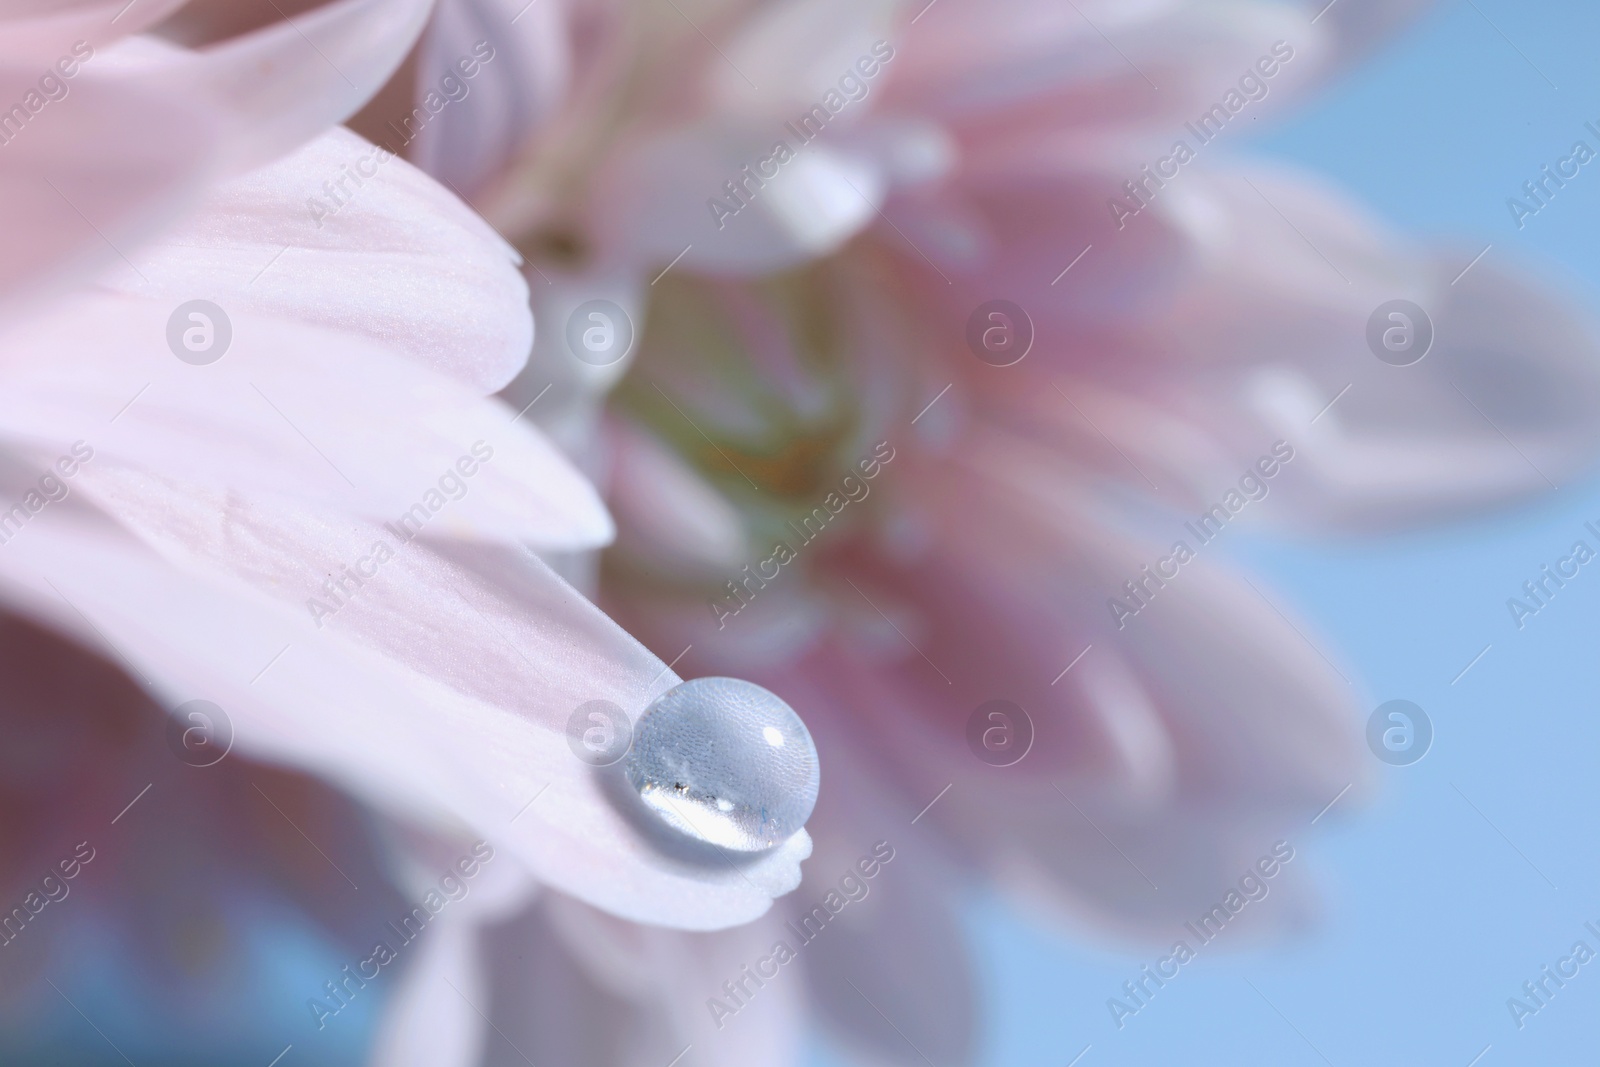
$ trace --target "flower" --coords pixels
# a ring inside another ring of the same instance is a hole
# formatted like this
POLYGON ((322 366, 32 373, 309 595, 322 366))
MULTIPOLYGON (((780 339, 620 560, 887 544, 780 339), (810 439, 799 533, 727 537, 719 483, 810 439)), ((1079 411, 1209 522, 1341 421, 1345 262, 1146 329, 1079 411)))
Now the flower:
MULTIPOLYGON (((1597 379, 1589 325, 1514 272, 1402 241, 1313 177, 1231 157, 1237 116, 1265 117, 1306 96, 1420 6, 1298 3, 1113 5, 833 3, 542 3, 510 23, 511 4, 464 0, 442 5, 414 71, 425 88, 480 34, 511 60, 477 75, 477 105, 442 110, 413 139, 414 159, 462 191, 524 252, 542 332, 528 367, 507 392, 595 475, 620 525, 598 580, 602 605, 651 647, 697 673, 739 672, 786 696, 811 724, 826 770, 806 879, 765 927, 691 938, 630 927, 553 895, 497 927, 485 950, 505 984, 492 1020, 520 1053, 583 1062, 748 1062, 793 1062, 792 1016, 809 1000, 852 1048, 887 1061, 965 1063, 972 1055, 976 997, 951 905, 973 883, 1003 890, 1096 936, 1166 938, 1269 849, 1365 778, 1355 726, 1360 694, 1324 642, 1206 545, 1248 507, 1306 530, 1371 530, 1458 514, 1530 495, 1593 460, 1597 379), (1424 308, 1435 334, 1426 360, 1403 369, 1373 358, 1368 320, 1396 298, 1424 308), (564 327, 600 299, 639 339, 604 367, 577 357, 564 327), (863 904, 827 905, 838 879, 880 840, 900 857, 863 904), (987 729, 1029 736, 1014 766, 985 760, 987 729), (789 943, 809 981, 757 971, 777 940, 789 943), (808 939, 785 927, 821 906, 845 932, 808 939), (1026 336, 1020 361, 1002 360, 981 339, 988 327, 1026 336), (516 989, 566 990, 560 1011, 530 1006, 516 989)), ((1293 882, 1250 920, 1261 932, 1299 922, 1311 897, 1293 882)))
MULTIPOLYGON (((82 834, 109 881, 76 883, 83 925, 27 920, 16 1005, 37 1026, 14 1031, 16 1056, 74 1047, 73 1013, 116 1012, 128 1051, 163 1055, 176 1031, 229 1058, 262 1035, 238 1016, 263 967, 306 979, 306 959, 351 961, 378 909, 415 899, 476 840, 500 856, 414 956, 455 952, 450 920, 510 906, 538 881, 637 920, 704 930, 754 918, 794 884, 810 842, 804 831, 742 870, 703 869, 651 850, 567 748, 567 717, 580 702, 602 696, 639 708, 679 679, 544 563, 609 541, 612 524, 592 487, 520 413, 489 397, 521 369, 533 331, 516 253, 440 185, 346 130, 334 129, 387 80, 425 25, 427 0, 343 0, 192 48, 141 35, 177 5, 84 4, 0 24, 0 99, 20 101, 0 149, 7 247, 0 254, 0 287, 9 312, 0 344, 1 589, 8 635, 9 715, 37 761, 11 760, 3 796, 28 830, 10 842, 8 902, 82 834), (220 1002, 214 1019, 174 1009, 189 996, 220 1002), (181 766, 195 749, 221 747, 221 766, 181 766), (149 817, 173 819, 194 837, 138 828, 149 817), (173 872, 193 876, 207 905, 195 909, 173 872), (326 852, 284 864, 284 841, 326 852), (154 1024, 121 1018, 139 998, 154 1024), (348 883, 365 901, 325 899, 348 883)), ((296 991, 294 1025, 316 1032, 341 1001, 318 981, 296 991)), ((348 1062, 357 1044, 349 1032, 297 1052, 308 1061, 348 1062)))

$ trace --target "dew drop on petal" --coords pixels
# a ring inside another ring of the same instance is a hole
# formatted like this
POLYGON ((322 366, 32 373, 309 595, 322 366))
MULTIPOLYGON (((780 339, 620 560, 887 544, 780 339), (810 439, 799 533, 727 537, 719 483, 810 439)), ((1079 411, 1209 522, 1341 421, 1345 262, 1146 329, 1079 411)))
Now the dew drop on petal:
POLYGON ((694 839, 739 852, 761 852, 783 842, 804 826, 816 803, 820 781, 817 751, 803 720, 784 701, 758 685, 738 679, 715 677, 686 681, 658 697, 637 720, 633 745, 624 761, 627 778, 644 803, 672 828, 694 839))

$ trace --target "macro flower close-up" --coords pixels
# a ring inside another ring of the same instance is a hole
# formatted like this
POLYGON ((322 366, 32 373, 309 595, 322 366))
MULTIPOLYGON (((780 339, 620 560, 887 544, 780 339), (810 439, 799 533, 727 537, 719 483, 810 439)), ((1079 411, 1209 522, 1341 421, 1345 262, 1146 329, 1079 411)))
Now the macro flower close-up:
POLYGON ((0 512, 0 857, 0 1062, 21 1064, 720 1067, 1579 1062, 1592 1042, 1585 965, 1600 949, 1592 688, 1584 566, 1600 552, 1600 271, 1586 166, 1600 151, 1595 14, 1573 3, 1262 0, 14 0, 0 14, 0 512))

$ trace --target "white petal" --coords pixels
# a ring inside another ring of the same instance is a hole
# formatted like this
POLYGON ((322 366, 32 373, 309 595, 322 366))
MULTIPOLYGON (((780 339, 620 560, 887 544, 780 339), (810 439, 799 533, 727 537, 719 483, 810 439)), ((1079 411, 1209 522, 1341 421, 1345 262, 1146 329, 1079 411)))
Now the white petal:
POLYGON ((131 41, 107 52, 100 68, 196 96, 228 111, 233 117, 224 146, 235 173, 268 163, 350 117, 383 86, 411 49, 426 24, 433 0, 336 0, 310 11, 278 21, 252 32, 197 50, 158 46, 155 41, 131 41))
POLYGON ((778 1067, 798 1060, 800 1014, 804 980, 797 962, 781 966, 776 975, 758 986, 745 979, 749 999, 732 1014, 711 1015, 711 997, 729 1004, 723 983, 743 980, 743 969, 770 955, 775 940, 789 940, 777 910, 747 925, 711 934, 690 934, 626 923, 567 898, 551 895, 542 902, 542 909, 557 940, 589 980, 606 993, 637 1007, 639 1024, 626 1036, 614 1062, 634 1067, 650 1067, 681 1054, 683 1067, 742 1067, 753 1062, 778 1067))
POLYGON ((709 124, 681 129, 645 140, 609 163, 593 222, 609 255, 626 263, 675 265, 707 273, 740 274, 778 270, 834 251, 874 218, 887 190, 880 171, 859 156, 814 141, 807 145, 786 129, 751 123, 737 126, 709 124), (787 163, 768 162, 769 179, 754 175, 761 161, 773 158, 775 144, 781 140, 797 154, 787 163), (725 184, 742 182, 745 192, 734 200, 725 184))
POLYGON ((722 50, 727 60, 708 66, 713 96, 723 110, 760 116, 774 122, 797 118, 813 105, 821 103, 830 91, 843 97, 861 94, 846 104, 842 115, 853 115, 871 95, 873 82, 862 77, 854 67, 864 57, 879 76, 883 71, 871 48, 892 38, 895 18, 902 5, 893 0, 781 0, 757 7, 722 50), (845 89, 840 86, 841 78, 853 79, 845 89))
MULTIPOLYGON (((367 1062, 373 1067, 473 1067, 480 1062, 489 1037, 485 1013, 491 1004, 490 976, 481 952, 487 927, 510 918, 526 908, 538 890, 521 871, 507 868, 515 860, 507 858, 482 864, 463 895, 435 917, 414 958, 407 960, 392 995, 384 1006, 378 1036, 367 1062)), ((412 843, 432 862, 418 868, 425 872, 411 899, 420 899, 437 884, 437 869, 449 870, 452 860, 470 854, 471 842, 411 834, 412 843)))
POLYGON ((0 101, 19 102, 17 107, 0 115, 0 154, 0 227, 6 235, 0 254, 0 297, 33 299, 110 263, 126 271, 124 256, 191 201, 210 171, 216 117, 176 96, 84 75, 58 82, 67 94, 31 115, 20 103, 26 93, 38 91, 39 72, 31 67, 0 70, 0 101))
POLYGON ((796 884, 811 841, 803 831, 779 848, 740 867, 670 854, 655 846, 608 795, 607 786, 568 746, 569 714, 590 699, 610 699, 634 716, 678 677, 528 553, 453 551, 449 559, 418 542, 405 545, 319 629, 305 606, 332 568, 382 535, 371 529, 335 527, 304 514, 279 511, 268 521, 259 510, 170 494, 143 513, 122 516, 169 561, 63 515, 47 515, 48 530, 26 529, 0 552, 0 580, 14 598, 88 642, 103 641, 172 702, 204 695, 231 716, 240 751, 318 773, 404 817, 467 829, 519 862, 545 883, 631 920, 713 930, 753 919, 796 884))
POLYGON ((134 34, 156 24, 182 5, 187 0, 144 0, 132 3, 127 0, 3 0, 0 4, 0 62, 18 61, 31 68, 46 65, 69 53, 74 43, 83 42, 94 48, 107 46, 119 37, 134 34))
POLYGON ((479 1064, 489 1037, 481 1012, 490 999, 490 989, 478 952, 479 928, 471 921, 452 914, 434 921, 426 938, 410 960, 384 1008, 384 1019, 367 1063, 372 1067, 474 1067, 479 1064))
POLYGON ((562 102, 570 77, 567 12, 562 0, 442 0, 425 37, 417 68, 416 100, 422 108, 430 91, 451 102, 436 114, 421 120, 411 157, 418 166, 471 197, 504 169, 527 139, 562 102), (487 49, 492 58, 483 62, 473 78, 462 78, 458 65, 466 59, 470 67, 487 49), (465 95, 455 98, 441 82, 452 70, 465 95))
POLYGON ((204 294, 237 313, 254 312, 362 333, 485 394, 502 388, 522 368, 532 342, 533 324, 527 308, 527 286, 515 267, 519 256, 453 194, 401 159, 346 130, 336 128, 281 161, 215 188, 192 217, 133 258, 140 275, 116 274, 120 289, 174 305, 204 294))
POLYGON ((231 321, 232 343, 219 361, 204 367, 181 362, 167 344, 173 307, 108 296, 86 297, 20 324, 8 335, 0 370, 0 434, 34 445, 50 463, 80 440, 96 454, 82 476, 91 480, 122 471, 229 489, 245 496, 274 495, 320 502, 338 514, 398 522, 406 512, 425 519, 430 534, 519 541, 550 548, 582 549, 609 541, 612 527, 592 487, 543 438, 503 407, 361 338, 292 323, 222 311, 231 321))
POLYGON ((619 514, 619 550, 648 561, 651 568, 693 580, 717 580, 736 571, 751 558, 748 537, 740 511, 676 453, 651 436, 619 423, 608 436, 615 450, 610 495, 624 514, 619 514))
POLYGON ((1081 416, 1048 387, 1006 396, 1013 423, 1046 422, 1046 406, 1121 475, 1145 484, 1087 423, 1103 429, 1124 453, 1184 509, 1205 508, 1279 440, 1296 452, 1291 472, 1272 484, 1271 516, 1301 523, 1369 528, 1458 513, 1565 485, 1590 467, 1600 449, 1600 432, 1590 414, 1600 401, 1600 330, 1557 287, 1510 268, 1498 247, 1474 264, 1477 248, 1437 253, 1403 244, 1336 192, 1291 171, 1257 166, 1247 172, 1195 173, 1166 205, 1189 203, 1212 216, 1212 239, 1193 243, 1193 258, 1164 315, 1119 327, 1114 338, 1072 338, 1037 367, 1077 360, 1083 380, 1064 384, 1081 416), (1397 368, 1378 359, 1368 340, 1368 323, 1381 306, 1397 298, 1417 303, 1434 326, 1434 343, 1421 362, 1397 368))

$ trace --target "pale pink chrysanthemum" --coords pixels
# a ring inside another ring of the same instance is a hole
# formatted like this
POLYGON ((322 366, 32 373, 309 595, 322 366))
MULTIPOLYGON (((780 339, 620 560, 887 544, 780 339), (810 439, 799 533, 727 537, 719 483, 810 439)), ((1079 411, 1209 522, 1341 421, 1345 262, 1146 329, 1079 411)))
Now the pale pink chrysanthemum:
MULTIPOLYGON (((762 922, 710 938, 639 928, 551 894, 485 938, 500 1035, 524 1055, 590 1063, 742 1063, 794 1063, 797 1014, 809 1003, 856 1049, 890 1062, 964 1063, 972 1053, 975 996, 951 904, 975 876, 1093 934, 1164 938, 1284 835, 1362 779, 1356 688, 1322 640, 1208 547, 1158 585, 1143 570, 1172 555, 1172 530, 1232 494, 1251 515, 1309 529, 1370 529, 1461 512, 1534 493, 1591 461, 1596 441, 1594 335, 1567 306, 1488 261, 1451 284, 1471 256, 1409 246, 1313 177, 1231 157, 1245 126, 1305 96, 1421 5, 1264 3, 661 2, 447 1, 406 77, 414 96, 364 124, 463 193, 523 252, 542 329, 530 366, 507 391, 600 481, 620 529, 597 582, 604 607, 681 670, 751 676, 791 701, 813 728, 825 770, 806 882, 762 922), (763 985, 745 975, 881 840, 897 854, 870 894, 763 985), (1424 362, 1390 367, 1367 349, 1368 317, 1394 298, 1422 305, 1438 333, 1424 362), (640 337, 630 358, 603 366, 575 357, 565 328, 575 308, 599 298, 623 308, 640 337), (967 745, 971 716, 995 698, 1026 708, 1035 733, 1029 754, 1012 767, 986 766, 967 745), (967 340, 973 313, 994 298, 1018 304, 1031 318, 1032 350, 1012 367, 982 362, 967 340), (443 73, 480 37, 510 61, 479 71, 468 98, 420 121, 443 73), (1172 162, 1174 139, 1217 105, 1224 109, 1193 159, 1172 162), (821 104, 820 134, 794 125, 821 104)), ((1305 913, 1305 885, 1291 881, 1258 916, 1281 928, 1305 913)))
MULTIPOLYGON (((595 550, 614 528, 594 489, 527 419, 491 396, 521 370, 534 332, 516 253, 442 185, 337 127, 387 81, 426 24, 428 0, 340 0, 192 47, 183 22, 167 38, 144 34, 177 4, 84 3, 49 10, 27 3, 0 10, 0 99, 22 101, 0 144, 0 295, 8 311, 0 336, 0 599, 6 612, 8 716, 28 757, 8 761, 2 796, 25 830, 6 838, 7 902, 83 834, 98 846, 94 880, 23 931, 6 988, 17 1055, 60 1052, 50 1023, 71 1004, 105 1004, 96 975, 132 959, 136 974, 118 1005, 162 1011, 244 980, 216 939, 246 951, 252 914, 297 906, 352 952, 386 903, 412 901, 478 839, 498 856, 455 912, 492 917, 543 884, 637 921, 706 930, 754 919, 795 884, 810 842, 804 831, 740 870, 689 865, 649 847, 569 749, 566 718, 582 701, 603 697, 637 710, 679 679, 543 562, 595 550), (217 766, 183 766, 161 739, 161 718, 201 699, 222 708, 230 750, 217 766), (286 828, 301 845, 326 845, 328 870, 282 861, 286 828), (307 207, 353 169, 363 178, 335 213, 307 207), (199 909, 180 907, 184 874, 211 888, 199 909), (346 883, 367 883, 367 906, 336 897, 346 883)), ((233 1026, 177 1011, 122 1041, 155 1058, 182 1032, 186 1047, 233 1058, 245 1047, 233 1026)), ((410 973, 453 975, 468 926, 443 919, 406 961, 410 973)), ((291 991, 295 1026, 316 1032, 308 1002, 341 1003, 312 985, 291 991)), ((308 1061, 348 1056, 348 1038, 304 1051, 308 1061)), ((456 1056, 482 1038, 435 1027, 456 1056)), ((466 1004, 488 998, 482 985, 462 980, 466 1004)))

